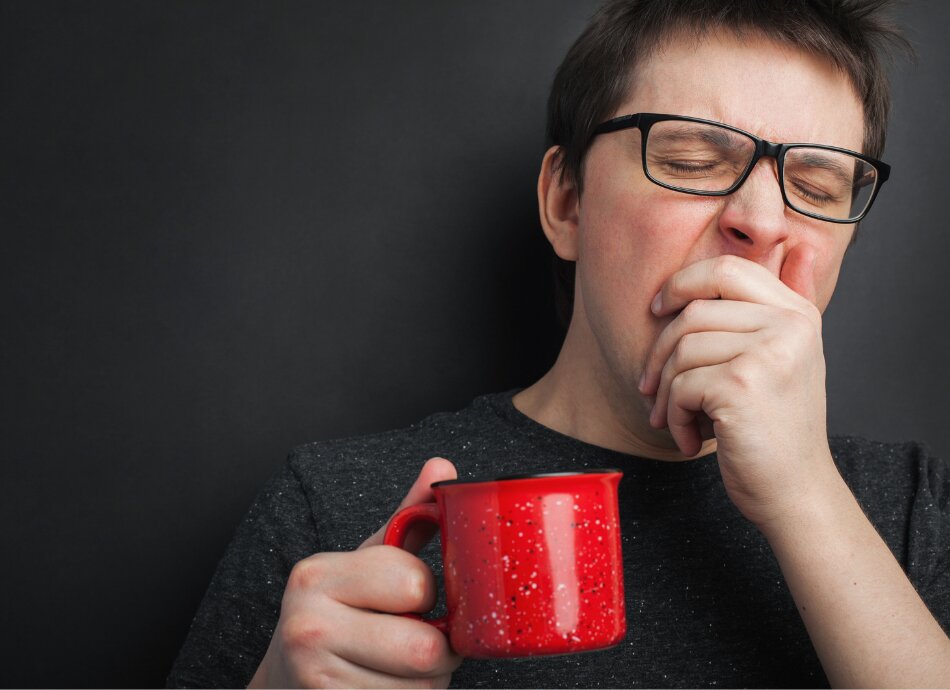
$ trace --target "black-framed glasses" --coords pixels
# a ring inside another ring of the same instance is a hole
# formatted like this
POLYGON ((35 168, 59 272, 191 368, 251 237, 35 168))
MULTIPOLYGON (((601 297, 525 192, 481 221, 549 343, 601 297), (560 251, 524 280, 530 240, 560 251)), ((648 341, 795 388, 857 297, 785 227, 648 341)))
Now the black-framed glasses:
POLYGON ((890 165, 857 152, 833 146, 802 143, 772 143, 730 125, 693 117, 651 113, 637 113, 608 120, 595 128, 592 136, 637 127, 641 133, 641 156, 645 175, 654 183, 674 191, 707 196, 723 196, 735 192, 745 181, 760 158, 766 156, 776 158, 782 198, 788 207, 806 216, 835 223, 854 223, 864 218, 890 172, 890 165))

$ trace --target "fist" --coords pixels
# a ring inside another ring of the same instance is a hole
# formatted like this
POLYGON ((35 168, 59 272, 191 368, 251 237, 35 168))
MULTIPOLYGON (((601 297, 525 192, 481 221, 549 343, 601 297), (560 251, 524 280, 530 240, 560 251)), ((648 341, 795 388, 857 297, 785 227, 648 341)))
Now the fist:
MULTIPOLYGON (((448 687, 452 673, 463 660, 451 650, 444 634, 426 622, 397 614, 421 613, 432 609, 436 598, 436 582, 430 569, 411 552, 381 544, 386 525, 353 552, 315 554, 297 563, 291 571, 283 596, 280 618, 267 651, 249 687, 448 687)), ((432 499, 430 483, 457 477, 451 462, 434 457, 425 466, 397 510, 432 499)), ((420 549, 430 535, 416 534, 412 545, 420 549)))
POLYGON ((659 336, 644 366, 641 393, 657 397, 649 421, 655 428, 667 428, 684 455, 696 455, 704 439, 715 436, 721 473, 729 496, 746 517, 759 525, 777 517, 814 488, 814 483, 833 463, 827 444, 825 374, 820 311, 814 303, 813 250, 803 244, 789 252, 780 280, 760 264, 729 254, 693 264, 674 274, 664 285, 651 306, 656 316, 676 315, 659 336))

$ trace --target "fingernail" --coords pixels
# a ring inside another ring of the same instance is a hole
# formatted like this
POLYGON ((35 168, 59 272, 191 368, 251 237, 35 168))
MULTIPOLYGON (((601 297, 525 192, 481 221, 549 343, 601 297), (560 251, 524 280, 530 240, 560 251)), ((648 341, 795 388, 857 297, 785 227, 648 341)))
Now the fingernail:
POLYGON ((662 294, 660 291, 655 297, 652 302, 651 306, 651 310, 655 315, 660 311, 662 304, 662 294))
POLYGON ((644 370, 641 374, 638 384, 638 389, 641 393, 644 392, 644 388, 646 380, 646 371, 644 370))

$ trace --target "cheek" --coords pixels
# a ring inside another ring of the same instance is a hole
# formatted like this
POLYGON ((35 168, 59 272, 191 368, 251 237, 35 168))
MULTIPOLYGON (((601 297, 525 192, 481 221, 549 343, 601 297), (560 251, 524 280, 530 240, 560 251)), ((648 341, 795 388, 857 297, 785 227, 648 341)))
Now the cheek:
POLYGON ((633 380, 639 375, 639 368, 664 324, 650 312, 650 303, 661 286, 672 274, 704 253, 703 238, 719 208, 707 199, 669 192, 646 181, 651 189, 640 189, 633 193, 602 194, 587 204, 581 203, 577 272, 577 286, 585 319, 606 355, 616 376, 633 380))
MULTIPOLYGON (((804 241, 812 245, 818 256, 814 276, 814 284, 816 295, 816 305, 823 314, 832 298, 851 237, 850 233, 842 235, 836 232, 829 235, 827 228, 820 228, 811 234, 803 231, 804 241)), ((841 227, 837 226, 831 230, 838 231, 841 227)))
POLYGON ((835 289, 841 266, 843 255, 836 255, 820 258, 816 266, 816 295, 817 305, 820 312, 824 313, 831 299, 835 289))
POLYGON ((581 205, 578 270, 588 278, 592 277, 606 289, 632 303, 630 306, 648 306, 654 295, 665 280, 677 270, 688 264, 699 251, 705 230, 713 223, 720 206, 720 201, 685 195, 660 188, 646 181, 647 188, 640 187, 632 193, 603 194, 596 204, 581 205))

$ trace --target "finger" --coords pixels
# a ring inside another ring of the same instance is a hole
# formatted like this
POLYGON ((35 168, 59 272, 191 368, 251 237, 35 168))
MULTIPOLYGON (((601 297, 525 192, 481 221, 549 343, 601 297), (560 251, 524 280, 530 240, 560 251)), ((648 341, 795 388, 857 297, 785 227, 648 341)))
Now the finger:
POLYGON ((436 678, 454 672, 462 662, 462 658, 451 649, 447 636, 428 623, 408 618, 352 608, 341 607, 336 628, 341 633, 334 636, 331 648, 335 654, 359 666, 392 676, 408 678, 436 678))
POLYGON ((755 346, 755 336, 745 333, 700 332, 686 334, 680 340, 663 368, 650 421, 651 426, 662 428, 667 425, 667 409, 670 397, 670 386, 679 375, 687 371, 727 362, 755 346))
POLYGON ((815 284, 814 272, 817 261, 817 251, 809 245, 801 243, 791 249, 785 259, 780 274, 780 281, 813 304, 817 305, 817 290, 815 284))
MULTIPOLYGON (((435 457, 428 460, 421 470, 417 478, 393 514, 394 515, 405 508, 417 504, 434 501, 434 496, 431 489, 431 484, 439 481, 457 479, 457 472, 454 466, 449 460, 439 457, 435 457)), ((436 530, 435 526, 421 525, 417 528, 413 529, 406 540, 404 548, 415 553, 432 537, 436 530)), ((382 544, 389 520, 380 529, 364 541, 359 548, 382 544)))
POLYGON ((299 687, 326 688, 413 688, 426 687, 447 688, 451 681, 451 674, 430 678, 417 678, 397 676, 360 665, 324 650, 319 650, 308 659, 309 663, 297 674, 299 687))
POLYGON ((720 367, 726 366, 721 364, 689 370, 678 376, 671 385, 671 391, 667 408, 667 420, 670 433, 682 453, 688 457, 695 456, 701 449, 703 440, 700 425, 703 408, 711 381, 714 381, 716 376, 723 376, 720 367))
POLYGON ((677 345, 686 334, 707 331, 740 332, 750 332, 758 330, 769 323, 771 307, 732 300, 696 300, 687 305, 674 320, 667 325, 657 338, 644 366, 642 384, 638 389, 645 395, 653 395, 657 392, 663 367, 669 359, 677 345))
POLYGON ((451 683, 452 678, 451 674, 433 678, 408 678, 389 675, 361 667, 346 660, 341 659, 339 663, 347 667, 345 679, 332 687, 342 688, 418 688, 423 687, 430 688, 448 688, 451 683))
POLYGON ((721 299, 751 302, 802 310, 802 298, 776 278, 767 268, 750 260, 732 255, 723 255, 694 263, 673 274, 662 286, 651 307, 656 316, 671 314, 697 299, 721 299))
POLYGON ((321 605, 324 601, 329 600, 355 607, 391 613, 422 613, 434 607, 437 592, 435 578, 428 566, 416 556, 402 549, 386 545, 378 545, 351 552, 322 553, 305 559, 293 567, 285 593, 284 605, 289 611, 298 606, 305 609, 321 605))

